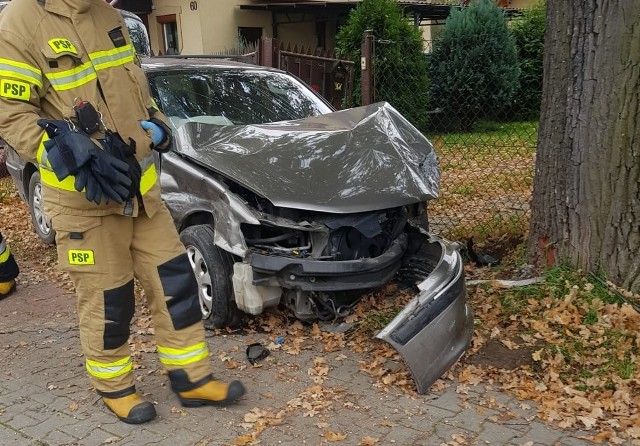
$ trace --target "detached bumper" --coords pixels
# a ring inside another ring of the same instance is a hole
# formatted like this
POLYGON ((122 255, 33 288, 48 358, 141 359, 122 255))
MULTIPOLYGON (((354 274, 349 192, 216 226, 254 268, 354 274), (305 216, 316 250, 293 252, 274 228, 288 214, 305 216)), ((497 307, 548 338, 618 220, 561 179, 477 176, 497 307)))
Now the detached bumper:
POLYGON ((466 287, 462 259, 454 244, 438 237, 432 236, 420 255, 437 262, 435 268, 423 282, 418 285, 419 293, 376 337, 387 342, 396 349, 410 368, 419 393, 425 394, 431 385, 455 363, 469 346, 473 330, 473 314, 467 303, 466 287))

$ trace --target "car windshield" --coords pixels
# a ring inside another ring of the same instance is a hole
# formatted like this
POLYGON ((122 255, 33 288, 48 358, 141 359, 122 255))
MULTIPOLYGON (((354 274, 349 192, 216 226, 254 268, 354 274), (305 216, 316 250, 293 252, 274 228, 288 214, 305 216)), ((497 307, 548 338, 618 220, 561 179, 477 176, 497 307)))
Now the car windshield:
POLYGON ((141 56, 150 56, 151 52, 147 31, 142 22, 131 17, 123 16, 124 20, 129 32, 130 37, 135 49, 136 53, 141 56))
POLYGON ((224 125, 239 125, 260 124, 299 119, 331 112, 330 108, 304 84, 292 77, 283 73, 254 70, 241 70, 200 69, 169 72, 149 73, 149 79, 152 93, 159 106, 175 127, 179 127, 184 121, 193 121, 224 125))

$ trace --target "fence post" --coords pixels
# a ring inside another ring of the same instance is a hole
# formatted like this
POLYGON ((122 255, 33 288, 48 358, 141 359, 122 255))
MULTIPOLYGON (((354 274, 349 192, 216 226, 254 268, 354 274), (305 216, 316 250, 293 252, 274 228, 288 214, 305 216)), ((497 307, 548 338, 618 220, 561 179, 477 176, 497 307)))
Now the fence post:
POLYGON ((280 68, 280 46, 278 38, 263 38, 259 40, 258 51, 258 65, 269 67, 280 68))
POLYGON ((370 29, 364 32, 364 38, 361 50, 361 105, 370 105, 373 101, 373 69, 372 65, 373 59, 373 33, 370 29))

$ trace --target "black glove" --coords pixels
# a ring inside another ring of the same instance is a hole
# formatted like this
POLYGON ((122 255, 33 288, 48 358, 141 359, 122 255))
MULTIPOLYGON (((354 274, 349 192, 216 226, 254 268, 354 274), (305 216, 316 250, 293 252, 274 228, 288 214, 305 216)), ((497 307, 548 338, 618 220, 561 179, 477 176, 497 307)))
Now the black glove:
POLYGON ((51 139, 45 142, 49 162, 59 181, 70 175, 76 175, 74 186, 77 191, 85 190, 86 198, 98 204, 104 199, 108 202, 109 197, 120 204, 129 197, 129 192, 132 182, 129 176, 129 164, 101 150, 88 135, 81 131, 73 129, 67 121, 40 119, 37 124, 43 127, 51 139))
POLYGON ((138 194, 140 189, 140 184, 142 176, 142 169, 135 156, 136 150, 135 141, 131 139, 129 144, 125 143, 121 136, 118 133, 107 131, 105 137, 101 142, 103 144, 104 150, 114 157, 125 162, 128 166, 128 175, 131 182, 129 189, 129 194, 128 198, 132 198, 138 194))
POLYGON ((70 175, 74 175, 80 167, 85 165, 91 158, 90 151, 96 147, 92 140, 86 134, 73 130, 68 122, 61 120, 49 120, 41 119, 36 123, 45 130, 50 139, 44 142, 44 146, 47 153, 49 162, 57 178, 61 181, 70 175))
POLYGON ((127 199, 131 198, 130 191, 132 185, 132 181, 129 176, 129 165, 100 149, 96 149, 95 154, 91 161, 91 171, 100 187, 104 195, 119 203, 123 202, 127 199))
POLYGON ((99 205, 104 199, 105 205, 112 199, 121 204, 128 196, 129 192, 128 188, 119 183, 111 183, 102 176, 92 171, 90 162, 88 164, 79 169, 75 176, 75 188, 80 191, 84 189, 86 199, 99 205))

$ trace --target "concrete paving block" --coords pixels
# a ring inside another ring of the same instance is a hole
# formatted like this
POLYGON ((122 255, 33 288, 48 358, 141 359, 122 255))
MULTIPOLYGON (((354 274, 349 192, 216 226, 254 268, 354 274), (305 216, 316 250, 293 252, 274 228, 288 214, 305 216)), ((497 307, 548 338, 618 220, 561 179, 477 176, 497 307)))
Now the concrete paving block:
POLYGON ((562 432, 555 431, 548 426, 536 421, 532 421, 528 423, 528 429, 524 432, 511 440, 513 443, 524 444, 530 441, 535 445, 555 445, 562 436, 562 432))
POLYGON ((433 426, 422 426, 416 429, 410 428, 400 425, 391 428, 390 432, 382 438, 380 440, 377 444, 392 445, 397 445, 414 444, 418 441, 424 440, 432 435, 433 426))
POLYGON ((83 446, 83 443, 79 439, 58 430, 54 430, 45 437, 43 441, 47 446, 83 446))
MULTIPOLYGON (((116 445, 120 445, 123 439, 110 433, 105 431, 98 427, 94 427, 94 429, 85 437, 80 440, 80 446, 95 446, 116 445)), ((141 445, 146 443, 138 443, 141 445)))
POLYGON ((31 440, 23 434, 1 424, 0 425, 0 443, 4 446, 27 446, 31 445, 31 440))
POLYGON ((30 426, 34 426, 41 423, 43 421, 35 419, 24 414, 17 414, 9 421, 5 423, 13 429, 19 430, 25 427, 30 426))
POLYGON ((442 442, 447 443, 457 438, 461 439, 460 441, 456 440, 456 443, 460 443, 463 438, 467 444, 475 444, 478 434, 475 432, 467 430, 458 426, 453 426, 445 422, 443 422, 434 426, 433 435, 429 437, 429 445, 438 445, 442 442))
POLYGON ((82 439, 90 435, 93 430, 97 427, 110 426, 111 425, 99 422, 94 418, 89 418, 87 419, 79 420, 75 420, 75 422, 67 425, 61 426, 57 429, 62 432, 77 438, 82 439))
POLYGON ((521 438, 522 432, 505 425, 491 422, 484 423, 477 439, 482 443, 489 445, 505 445, 510 443, 514 438, 521 438))
POLYGON ((27 400, 17 400, 18 402, 3 409, 3 414, 0 418, 0 422, 6 416, 14 416, 20 414, 25 414, 33 418, 41 420, 42 418, 42 414, 46 406, 43 404, 27 400))
MULTIPOLYGON (((573 435, 564 435, 557 440, 556 444, 564 446, 592 446, 596 444, 588 440, 579 438, 573 435)), ((629 443, 627 442, 623 445, 628 445, 629 443)))
POLYGON ((46 437, 50 432, 63 426, 72 424, 76 422, 73 418, 60 414, 56 414, 38 424, 33 426, 26 426, 20 430, 27 435, 36 439, 41 439, 46 437))
MULTIPOLYGON (((126 437, 122 437, 115 445, 120 446, 136 446, 155 445, 156 443, 165 439, 165 437, 157 434, 153 429, 152 425, 147 424, 146 427, 138 426, 128 435, 126 437)), ((175 442, 173 446, 183 446, 175 442)))
POLYGON ((463 401, 458 394, 455 393, 455 389, 451 388, 441 394, 436 398, 429 402, 429 406, 437 407, 443 409, 456 413, 460 413, 463 409, 462 405, 463 401))
POLYGON ((494 411, 488 414, 479 412, 476 407, 472 406, 460 412, 454 417, 447 419, 449 425, 456 427, 459 427, 476 432, 481 432, 486 424, 495 424, 488 421, 489 417, 494 416, 494 411))
POLYGON ((195 445, 205 438, 201 435, 193 432, 182 428, 178 428, 167 434, 164 439, 154 443, 154 446, 165 446, 188 445, 195 445))

